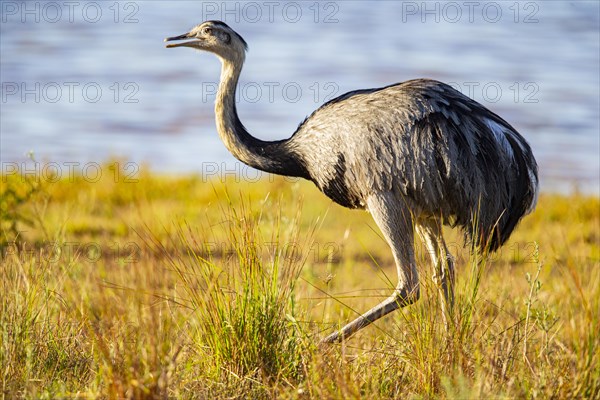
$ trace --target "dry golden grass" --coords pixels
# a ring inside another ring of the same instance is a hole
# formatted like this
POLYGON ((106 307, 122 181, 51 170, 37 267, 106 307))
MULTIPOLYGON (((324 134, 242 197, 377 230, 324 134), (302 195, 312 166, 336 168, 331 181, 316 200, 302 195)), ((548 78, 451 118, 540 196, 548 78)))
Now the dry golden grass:
POLYGON ((145 171, 132 183, 108 173, 97 183, 78 177, 51 182, 36 182, 14 175, 2 177, 2 254, 0 275, 2 346, 0 350, 0 383, 4 398, 421 398, 594 398, 600 397, 600 199, 581 196, 542 195, 536 212, 526 218, 502 251, 483 260, 466 252, 460 235, 449 230, 446 236, 457 259, 457 302, 451 330, 445 331, 425 249, 417 242, 422 288, 420 303, 388 316, 341 345, 320 349, 315 345, 322 336, 388 295, 396 280, 391 253, 368 214, 335 206, 310 184, 269 177, 257 183, 206 181, 199 177, 160 177, 145 171))

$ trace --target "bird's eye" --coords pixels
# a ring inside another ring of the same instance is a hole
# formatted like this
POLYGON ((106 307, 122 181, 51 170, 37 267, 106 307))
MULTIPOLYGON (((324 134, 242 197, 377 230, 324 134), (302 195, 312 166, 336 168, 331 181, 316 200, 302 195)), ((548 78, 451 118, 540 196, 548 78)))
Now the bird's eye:
POLYGON ((203 34, 208 35, 212 34, 212 29, 207 27, 203 29, 203 34))

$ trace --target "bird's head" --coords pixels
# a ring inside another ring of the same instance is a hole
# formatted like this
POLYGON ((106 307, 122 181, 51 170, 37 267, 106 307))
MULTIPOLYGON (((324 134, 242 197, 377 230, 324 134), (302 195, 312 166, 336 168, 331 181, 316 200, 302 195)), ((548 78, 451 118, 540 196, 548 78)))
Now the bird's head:
POLYGON ((185 40, 187 41, 176 43, 171 43, 166 45, 167 48, 182 47, 189 47, 214 53, 220 57, 227 60, 237 60, 241 57, 243 58, 247 49, 247 45, 243 38, 226 24, 220 21, 206 21, 194 27, 187 33, 177 36, 166 38, 165 41, 176 41, 185 40))

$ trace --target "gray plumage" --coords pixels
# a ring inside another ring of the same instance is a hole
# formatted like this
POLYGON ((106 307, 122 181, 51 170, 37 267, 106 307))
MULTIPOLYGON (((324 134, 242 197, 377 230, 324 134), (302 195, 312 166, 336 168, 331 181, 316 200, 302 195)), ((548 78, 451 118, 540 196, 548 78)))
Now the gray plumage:
POLYGON ((346 338, 369 323, 398 308, 416 301, 419 296, 419 285, 414 254, 413 226, 430 251, 444 306, 452 307, 454 272, 453 261, 441 234, 441 224, 461 227, 475 245, 496 250, 507 240, 521 218, 535 208, 538 191, 537 164, 525 139, 505 120, 446 84, 429 79, 417 79, 380 88, 349 92, 323 105, 302 122, 290 139, 271 142, 259 140, 249 134, 238 118, 235 103, 235 92, 247 48, 246 41, 221 21, 207 21, 193 28, 189 33, 165 40, 191 40, 166 47, 190 47, 215 53, 222 61, 221 81, 215 108, 218 132, 226 146, 236 158, 253 167, 270 173, 300 177, 313 181, 324 194, 342 206, 369 210, 392 249, 398 269, 399 282, 394 295, 325 339, 328 343, 346 338))

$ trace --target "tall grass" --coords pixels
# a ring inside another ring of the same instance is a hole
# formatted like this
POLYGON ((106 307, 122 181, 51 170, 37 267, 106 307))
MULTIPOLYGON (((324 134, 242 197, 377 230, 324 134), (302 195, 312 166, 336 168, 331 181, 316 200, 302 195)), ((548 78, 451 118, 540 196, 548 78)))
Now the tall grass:
MULTIPOLYGON (((598 398, 600 394, 600 212, 597 198, 542 196, 536 213, 524 220, 511 241, 498 254, 488 255, 453 246, 456 236, 446 233, 457 260, 456 300, 447 330, 440 313, 440 300, 426 253, 417 252, 421 279, 421 300, 376 322, 342 344, 319 349, 315 344, 330 330, 374 305, 393 290, 395 269, 388 246, 371 227, 369 216, 330 206, 312 186, 291 185, 278 180, 252 185, 228 181, 229 194, 238 189, 243 195, 230 196, 222 183, 201 186, 197 178, 161 178, 145 172, 139 183, 126 185, 109 180, 91 183, 79 180, 44 185, 44 196, 30 196, 4 226, 16 229, 2 248, 0 264, 0 386, 3 398, 534 398, 598 398), (326 220, 317 228, 314 220, 327 212, 326 220), (305 193, 307 200, 299 205, 297 192, 305 193)), ((15 179, 9 186, 20 193, 29 190, 15 179)))
POLYGON ((41 249, 36 251, 27 251, 20 245, 14 244, 4 249, 0 271, 0 329, 2 336, 2 343, 0 349, 0 379, 3 398, 9 398, 26 393, 32 397, 37 397, 40 386, 45 388, 41 393, 63 392, 68 389, 64 382, 71 380, 88 381, 92 375, 92 358, 86 351, 85 342, 82 337, 83 323, 69 318, 64 308, 64 290, 65 271, 51 262, 54 256, 41 249))
MULTIPOLYGON (((310 248, 311 238, 300 238, 298 214, 283 226, 281 213, 265 216, 264 209, 254 210, 243 201, 235 208, 230 200, 222 209, 222 220, 217 227, 211 227, 211 231, 218 229, 224 232, 227 244, 226 257, 215 258, 211 252, 214 243, 202 231, 184 222, 176 224, 175 234, 170 237, 171 245, 177 248, 183 247, 182 252, 173 253, 150 232, 146 232, 146 242, 166 259, 178 278, 178 301, 190 311, 186 322, 193 351, 204 376, 193 386, 205 395, 232 392, 250 396, 264 396, 272 392, 272 385, 293 385, 301 379, 307 334, 297 322, 299 312, 296 308, 295 288, 302 268, 306 260, 305 249, 310 248)), ((229 195, 223 192, 223 198, 229 199, 229 195)))

